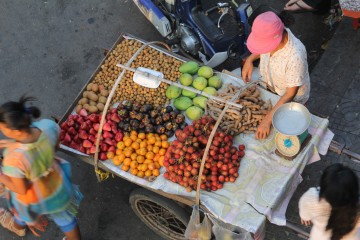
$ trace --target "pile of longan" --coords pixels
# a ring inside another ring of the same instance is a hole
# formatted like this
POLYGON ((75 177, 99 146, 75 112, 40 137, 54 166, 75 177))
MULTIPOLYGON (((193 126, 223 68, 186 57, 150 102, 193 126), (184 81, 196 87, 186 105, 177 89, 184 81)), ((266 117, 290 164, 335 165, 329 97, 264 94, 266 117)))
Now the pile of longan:
MULTIPOLYGON (((151 104, 156 106, 160 106, 165 104, 167 100, 165 93, 168 85, 162 82, 159 87, 155 89, 143 87, 133 82, 133 72, 126 71, 119 85, 116 90, 116 93, 112 100, 113 103, 128 100, 142 104, 151 104)), ((116 46, 114 50, 110 52, 109 56, 105 61, 100 70, 95 77, 94 83, 102 84, 110 90, 121 72, 123 70, 115 65, 118 63, 125 65, 133 55, 143 44, 137 40, 131 39, 124 39, 121 43, 116 46)), ((181 74, 178 70, 182 62, 179 60, 150 47, 146 47, 135 59, 131 65, 132 68, 143 67, 164 73, 164 78, 174 82, 179 78, 181 74)))

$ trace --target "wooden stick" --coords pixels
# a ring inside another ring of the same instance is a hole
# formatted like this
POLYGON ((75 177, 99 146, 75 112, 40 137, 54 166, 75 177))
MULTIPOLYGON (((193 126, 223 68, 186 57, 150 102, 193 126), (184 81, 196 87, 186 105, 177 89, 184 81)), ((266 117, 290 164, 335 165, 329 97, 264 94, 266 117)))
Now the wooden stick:
MULTIPOLYGON (((208 140, 206 147, 204 151, 204 154, 202 158, 200 167, 198 180, 197 183, 196 196, 196 200, 195 202, 198 207, 200 206, 200 192, 201 178, 204 168, 205 163, 205 159, 207 158, 211 144, 217 129, 219 126, 223 116, 224 116, 226 111, 230 106, 230 104, 226 104, 215 124, 209 137, 208 140)), ((233 97, 231 100, 232 101, 233 101, 238 97, 241 92, 241 88, 233 97)), ((197 219, 197 223, 199 224, 200 223, 200 219, 197 219)))
MULTIPOLYGON (((115 93, 116 89, 120 82, 126 70, 124 69, 119 76, 114 84, 108 97, 102 113, 98 132, 96 140, 96 149, 94 157, 94 163, 96 175, 99 182, 101 181, 101 179, 98 173, 99 173, 98 162, 99 146, 102 133, 103 126, 105 122, 105 120, 106 114, 108 110, 112 99, 115 93)), ((131 65, 131 64, 141 51, 146 47, 152 44, 161 44, 165 46, 166 44, 161 42, 155 41, 151 42, 149 42, 144 44, 139 48, 129 60, 126 65, 127 67, 131 65)))
MULTIPOLYGON (((142 71, 138 71, 139 73, 143 75, 147 78, 157 81, 164 82, 170 85, 173 85, 182 89, 185 89, 189 91, 194 92, 200 95, 202 95, 211 99, 227 104, 229 104, 240 109, 242 109, 243 106, 241 104, 237 104, 233 102, 228 101, 224 99, 211 95, 199 90, 192 88, 193 87, 184 86, 178 83, 170 81, 169 80, 154 76, 150 74, 141 72, 142 71)), ((116 66, 134 72, 136 71, 136 69, 125 66, 121 64, 117 64, 116 66)))

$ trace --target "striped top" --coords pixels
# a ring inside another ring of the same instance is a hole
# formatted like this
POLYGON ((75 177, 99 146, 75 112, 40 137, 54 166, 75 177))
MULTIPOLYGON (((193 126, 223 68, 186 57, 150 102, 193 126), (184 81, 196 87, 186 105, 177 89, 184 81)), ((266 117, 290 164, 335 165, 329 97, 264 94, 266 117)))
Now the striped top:
POLYGON ((3 164, 2 168, 3 174, 16 178, 24 178, 32 183, 30 187, 24 195, 19 194, 9 191, 8 198, 8 204, 18 217, 29 224, 34 223, 39 215, 55 213, 66 209, 71 201, 73 190, 72 185, 69 180, 64 174, 59 166, 54 160, 55 147, 57 143, 59 134, 59 126, 53 121, 44 119, 38 122, 34 122, 32 127, 38 128, 41 132, 41 134, 36 142, 28 144, 17 143, 5 150, 3 164))
MULTIPOLYGON (((319 190, 316 188, 311 188, 303 194, 299 201, 299 211, 300 217, 304 220, 311 220, 313 225, 310 235, 310 240, 331 240, 331 231, 326 231, 326 228, 331 211, 331 205, 324 199, 319 200, 319 190)), ((360 240, 360 234, 359 230, 360 224, 360 220, 354 230, 348 234, 344 236, 341 240, 360 240)))

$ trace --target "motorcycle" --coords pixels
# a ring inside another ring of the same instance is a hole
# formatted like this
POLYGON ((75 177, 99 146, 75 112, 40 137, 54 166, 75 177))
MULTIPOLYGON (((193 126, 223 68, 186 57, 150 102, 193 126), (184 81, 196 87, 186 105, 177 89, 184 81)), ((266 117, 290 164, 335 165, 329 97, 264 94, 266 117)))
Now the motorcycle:
POLYGON ((167 43, 172 46, 172 51, 177 52, 194 57, 201 60, 204 64, 214 68, 229 59, 237 59, 242 58, 248 54, 246 46, 246 40, 250 32, 250 28, 248 23, 248 19, 252 13, 252 9, 249 3, 238 3, 240 0, 235 0, 219 2, 215 3, 211 0, 133 0, 140 10, 155 27, 163 37, 168 39, 167 43))

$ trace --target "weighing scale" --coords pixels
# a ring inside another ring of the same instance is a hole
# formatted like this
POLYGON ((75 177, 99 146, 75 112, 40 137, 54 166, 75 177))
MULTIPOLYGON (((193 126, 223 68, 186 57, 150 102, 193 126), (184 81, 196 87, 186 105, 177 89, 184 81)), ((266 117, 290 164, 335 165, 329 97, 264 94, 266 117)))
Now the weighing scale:
POLYGON ((275 144, 276 148, 275 153, 280 156, 286 159, 290 160, 296 157, 301 150, 305 147, 310 140, 311 136, 308 132, 308 128, 311 121, 311 117, 310 113, 306 107, 301 104, 292 102, 282 105, 273 113, 272 123, 276 131, 275 136, 275 144))

